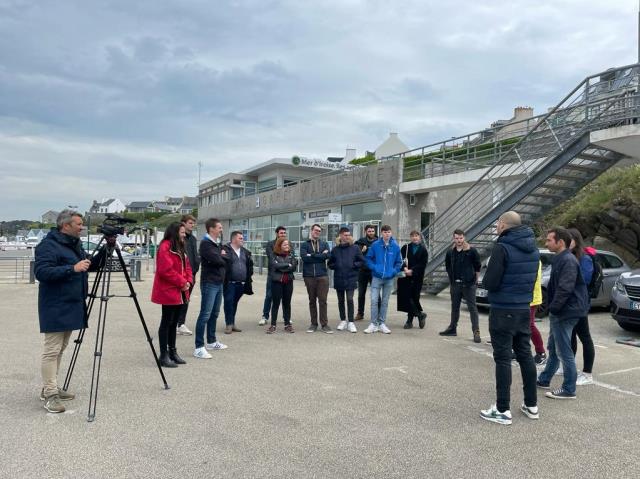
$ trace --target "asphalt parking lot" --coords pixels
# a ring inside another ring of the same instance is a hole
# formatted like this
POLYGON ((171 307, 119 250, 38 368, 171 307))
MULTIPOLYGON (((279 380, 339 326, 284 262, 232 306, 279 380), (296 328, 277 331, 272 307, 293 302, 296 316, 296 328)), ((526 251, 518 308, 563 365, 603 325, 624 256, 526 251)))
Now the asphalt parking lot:
MULTIPOLYGON (((513 426, 501 426, 480 420, 479 411, 495 402, 491 345, 473 343, 467 313, 463 314, 457 338, 442 338, 436 334, 448 324, 449 306, 447 294, 422 299, 429 316, 426 329, 402 330, 403 316, 395 311, 395 297, 391 298, 390 335, 364 335, 365 322, 358 322, 359 333, 307 334, 307 300, 302 281, 295 281, 293 313, 295 334, 266 335, 257 324, 262 306, 264 281, 257 277, 254 296, 242 298, 237 322, 244 332, 218 336, 230 348, 213 353, 212 360, 193 359, 193 337, 178 336, 178 349, 189 364, 165 372, 171 389, 165 391, 131 299, 115 297, 109 303, 96 422, 86 422, 95 329, 88 330, 71 386, 78 396, 64 415, 47 414, 39 400, 41 339, 37 318, 37 285, 0 285, 0 343, 5 364, 0 375, 1 477, 222 477, 337 478, 512 477, 637 477, 640 416, 640 348, 616 344, 616 338, 640 336, 622 331, 606 312, 596 312, 589 318, 597 354, 594 372, 596 384, 579 388, 577 401, 557 401, 539 397, 541 420, 531 421, 517 411, 523 397, 518 368, 514 366, 512 393, 513 426)), ((149 329, 155 336, 161 309, 149 301, 152 278, 148 276, 136 288, 149 329)), ((186 324, 193 329, 200 303, 197 289, 186 324)), ((329 307, 332 328, 338 323, 335 294, 331 291, 329 307)), ((488 339, 486 314, 480 317, 483 339, 488 339)), ((112 291, 125 294, 124 283, 117 282, 112 291)), ((538 324, 547 339, 547 321, 538 324)), ((67 351, 63 371, 72 353, 67 351)), ((225 327, 221 316, 218 329, 225 327)))

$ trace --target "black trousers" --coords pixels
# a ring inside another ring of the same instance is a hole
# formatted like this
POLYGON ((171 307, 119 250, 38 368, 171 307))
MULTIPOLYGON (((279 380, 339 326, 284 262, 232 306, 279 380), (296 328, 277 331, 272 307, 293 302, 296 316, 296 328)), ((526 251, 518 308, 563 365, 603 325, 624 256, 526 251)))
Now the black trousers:
POLYGON ((275 281, 271 281, 271 288, 272 301, 271 310, 271 325, 276 325, 278 310, 281 302, 282 306, 284 323, 286 325, 290 324, 291 314, 291 301, 293 290, 293 282, 283 283, 275 281))
POLYGON ((336 290, 338 300, 338 304, 340 319, 342 322, 348 319, 349 323, 354 321, 354 303, 353 299, 354 295, 354 290, 336 290), (345 296, 346 298, 347 313, 345 316, 345 296))
POLYGON ((575 357, 577 350, 577 340, 579 337, 583 350, 583 372, 591 374, 595 358, 595 349, 589 328, 588 317, 582 317, 578 322, 572 331, 571 342, 571 348, 575 357))
MULTIPOLYGON (((178 320, 177 327, 181 326, 181 325, 185 324, 187 312, 188 310, 189 302, 185 302, 182 306, 178 320)), ((191 294, 194 288, 194 287, 196 280, 196 275, 194 272, 193 276, 193 280, 189 290, 189 297, 191 297, 191 294)))
POLYGON ((417 317, 424 311, 420 303, 420 298, 423 285, 423 279, 416 281, 412 281, 410 287, 410 296, 409 301, 411 310, 408 314, 408 321, 412 321, 413 317, 417 317))
POLYGON ((176 330, 178 321, 183 305, 162 305, 162 314, 158 334, 160 352, 166 352, 168 347, 174 349, 176 346, 176 330))
POLYGON ((372 278, 372 273, 369 271, 364 271, 360 270, 358 277, 358 311, 357 311, 359 315, 364 315, 365 302, 366 296, 367 287, 371 284, 372 278))
POLYGON ((472 284, 466 285, 462 283, 453 282, 450 287, 450 292, 452 304, 451 309, 451 321, 450 326, 455 329, 459 321, 461 301, 463 297, 467 304, 469 310, 472 327, 473 332, 479 331, 479 317, 476 302, 476 285, 472 284))
POLYGON ((512 349, 515 354, 520 367, 523 382, 524 402, 526 406, 532 407, 537 405, 537 392, 536 387, 537 373, 535 364, 531 353, 530 340, 531 334, 528 309, 518 310, 509 310, 491 309, 489 319, 489 330, 492 342, 496 381, 497 409, 502 413, 510 408, 510 389, 512 381, 512 349))

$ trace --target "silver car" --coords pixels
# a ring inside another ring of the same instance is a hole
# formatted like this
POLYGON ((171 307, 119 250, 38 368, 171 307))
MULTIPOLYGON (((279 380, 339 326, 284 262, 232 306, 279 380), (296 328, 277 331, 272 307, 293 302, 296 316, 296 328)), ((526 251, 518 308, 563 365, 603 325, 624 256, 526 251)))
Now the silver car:
MULTIPOLYGON (((591 300, 591 307, 609 307, 611 300, 611 291, 616 280, 622 273, 629 272, 631 269, 619 256, 612 252, 603 250, 596 250, 595 260, 601 265, 603 272, 603 279, 602 286, 597 297, 591 300)), ((551 264, 554 253, 546 249, 539 249, 542 266, 542 278, 541 282, 543 298, 543 304, 539 305, 536 317, 544 317, 548 314, 547 307, 547 286, 550 278, 551 270, 551 264)), ((479 286, 476 293, 476 302, 479 307, 488 307, 487 291, 479 286)), ((479 282, 481 282, 489 259, 483 264, 480 274, 479 282)))
POLYGON ((615 283, 611 293, 611 308, 612 316, 618 323, 620 327, 628 331, 633 331, 640 332, 640 270, 635 270, 621 274, 615 283))

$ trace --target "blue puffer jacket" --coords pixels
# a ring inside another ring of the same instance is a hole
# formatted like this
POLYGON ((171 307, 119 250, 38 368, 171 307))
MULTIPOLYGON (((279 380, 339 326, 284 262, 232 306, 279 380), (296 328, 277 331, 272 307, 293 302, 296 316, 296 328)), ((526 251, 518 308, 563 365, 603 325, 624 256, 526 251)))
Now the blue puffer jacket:
POLYGON ((368 250, 365 258, 367 266, 371 271, 373 276, 382 279, 390 279, 395 277, 402 269, 402 259, 399 245, 392 236, 388 245, 384 245, 384 240, 381 238, 374 242, 368 250))
POLYGON ((539 261, 539 252, 532 229, 523 225, 507 229, 499 236, 495 248, 502 248, 502 255, 493 253, 489 263, 502 256, 503 264, 503 272, 500 284, 497 290, 490 290, 488 297, 491 307, 497 309, 529 309, 533 296, 533 290, 537 276, 539 261))
POLYGON ((569 250, 566 249, 560 253, 555 255, 552 262, 552 267, 550 279, 547 287, 548 299, 548 309, 551 314, 561 319, 566 319, 579 318, 587 316, 589 308, 589 298, 586 285, 581 272, 579 262, 569 250))
POLYGON ((328 265, 334 272, 334 289, 339 290, 347 291, 356 289, 360 269, 364 261, 362 254, 359 247, 351 243, 352 244, 340 244, 332 249, 328 265))
MULTIPOLYGON (((86 308, 85 301, 88 291, 88 273, 84 272, 78 273, 74 271, 74 265, 87 257, 79 239, 62 233, 54 228, 48 234, 38 245, 35 250, 35 275, 39 282, 39 295, 38 299, 40 332, 45 333, 71 331, 87 327, 85 315, 86 308)), ((95 270, 105 254, 101 253, 91 259, 92 263, 90 270, 95 270)))

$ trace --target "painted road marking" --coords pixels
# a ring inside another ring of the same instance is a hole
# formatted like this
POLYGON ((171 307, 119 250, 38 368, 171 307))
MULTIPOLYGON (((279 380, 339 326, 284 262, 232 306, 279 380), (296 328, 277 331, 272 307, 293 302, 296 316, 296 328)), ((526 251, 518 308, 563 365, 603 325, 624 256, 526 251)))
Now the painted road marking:
POLYGON ((640 370, 640 367, 634 367, 632 368, 614 371, 603 373, 598 374, 598 377, 603 376, 628 372, 636 370, 640 370))
POLYGON ((407 374, 406 366, 399 366, 395 367, 391 367, 383 368, 384 371, 397 371, 404 374, 407 374))

